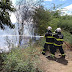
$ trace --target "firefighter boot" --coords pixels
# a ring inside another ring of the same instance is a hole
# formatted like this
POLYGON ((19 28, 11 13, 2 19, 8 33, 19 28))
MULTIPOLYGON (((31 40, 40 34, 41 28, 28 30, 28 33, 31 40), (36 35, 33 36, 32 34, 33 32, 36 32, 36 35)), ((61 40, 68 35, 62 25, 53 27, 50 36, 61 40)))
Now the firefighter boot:
POLYGON ((42 54, 45 55, 45 52, 43 50, 42 54))
POLYGON ((66 55, 64 54, 62 54, 61 58, 65 58, 66 55))

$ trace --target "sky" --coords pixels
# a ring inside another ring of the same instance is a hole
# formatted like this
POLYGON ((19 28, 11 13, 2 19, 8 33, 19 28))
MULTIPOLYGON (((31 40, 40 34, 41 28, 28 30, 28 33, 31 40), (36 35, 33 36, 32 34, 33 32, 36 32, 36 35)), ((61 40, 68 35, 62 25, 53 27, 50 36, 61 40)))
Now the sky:
MULTIPOLYGON (((72 0, 43 0, 45 1, 41 4, 43 4, 45 8, 49 9, 53 6, 53 2, 56 6, 62 4, 62 7, 61 5, 59 9, 63 8, 65 9, 62 9, 62 12, 66 13, 64 14, 72 15, 72 0)), ((14 14, 12 13, 10 18, 11 18, 12 23, 16 23, 16 19, 14 14)), ((11 0, 14 6, 17 2, 15 2, 20 0, 18 0, 11 0)), ((32 0, 36 2, 37 1, 39 0, 32 0)), ((28 1, 30 0, 25 0, 28 1)))
POLYGON ((62 4, 62 6, 58 9, 63 8, 64 8, 63 11, 64 12, 69 15, 71 15, 72 13, 71 14, 72 10, 72 0, 44 0, 44 4, 46 8, 51 8, 49 7, 53 6, 53 2, 56 6, 62 4))

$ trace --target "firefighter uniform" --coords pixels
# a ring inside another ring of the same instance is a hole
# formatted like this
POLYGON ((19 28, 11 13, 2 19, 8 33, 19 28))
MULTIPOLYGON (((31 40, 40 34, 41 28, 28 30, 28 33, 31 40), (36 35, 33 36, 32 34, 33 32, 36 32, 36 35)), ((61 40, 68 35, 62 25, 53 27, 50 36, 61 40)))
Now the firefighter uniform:
POLYGON ((49 49, 52 55, 54 55, 54 51, 55 52, 53 48, 54 38, 52 34, 51 30, 48 30, 48 31, 45 35, 44 37, 46 38, 46 43, 45 41, 44 48, 42 54, 45 55, 45 53, 49 47, 49 49))
POLYGON ((57 32, 57 33, 53 35, 54 39, 54 46, 55 52, 56 52, 57 47, 64 58, 65 56, 64 51, 62 47, 63 41, 63 34, 60 33, 62 32, 57 32))

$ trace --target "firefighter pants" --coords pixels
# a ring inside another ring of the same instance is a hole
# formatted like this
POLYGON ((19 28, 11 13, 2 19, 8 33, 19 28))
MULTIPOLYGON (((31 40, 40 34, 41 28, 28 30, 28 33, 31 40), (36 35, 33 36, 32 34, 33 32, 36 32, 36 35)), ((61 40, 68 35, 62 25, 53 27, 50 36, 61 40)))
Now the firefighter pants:
POLYGON ((61 54, 64 54, 64 50, 63 50, 62 46, 54 46, 55 51, 56 53, 56 49, 60 49, 59 50, 61 54))
POLYGON ((52 53, 50 54, 54 54, 55 56, 55 52, 54 45, 52 44, 46 44, 45 42, 43 51, 44 53, 48 50, 52 53))

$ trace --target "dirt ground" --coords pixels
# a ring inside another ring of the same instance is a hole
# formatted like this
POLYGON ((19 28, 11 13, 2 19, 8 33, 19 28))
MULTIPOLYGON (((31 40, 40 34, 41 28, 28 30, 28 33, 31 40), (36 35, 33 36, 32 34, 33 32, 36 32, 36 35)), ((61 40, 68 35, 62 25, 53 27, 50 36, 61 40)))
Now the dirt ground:
MULTIPOLYGON (((48 56, 40 55, 40 58, 41 62, 38 66, 40 67, 43 72, 72 72, 72 51, 69 50, 65 51, 66 56, 64 60, 64 58, 60 58, 59 54, 60 56, 60 53, 56 53, 55 57, 56 55, 56 59, 55 60, 51 59, 48 58, 48 56)), ((47 55, 50 55, 50 53, 47 53, 47 55)))

